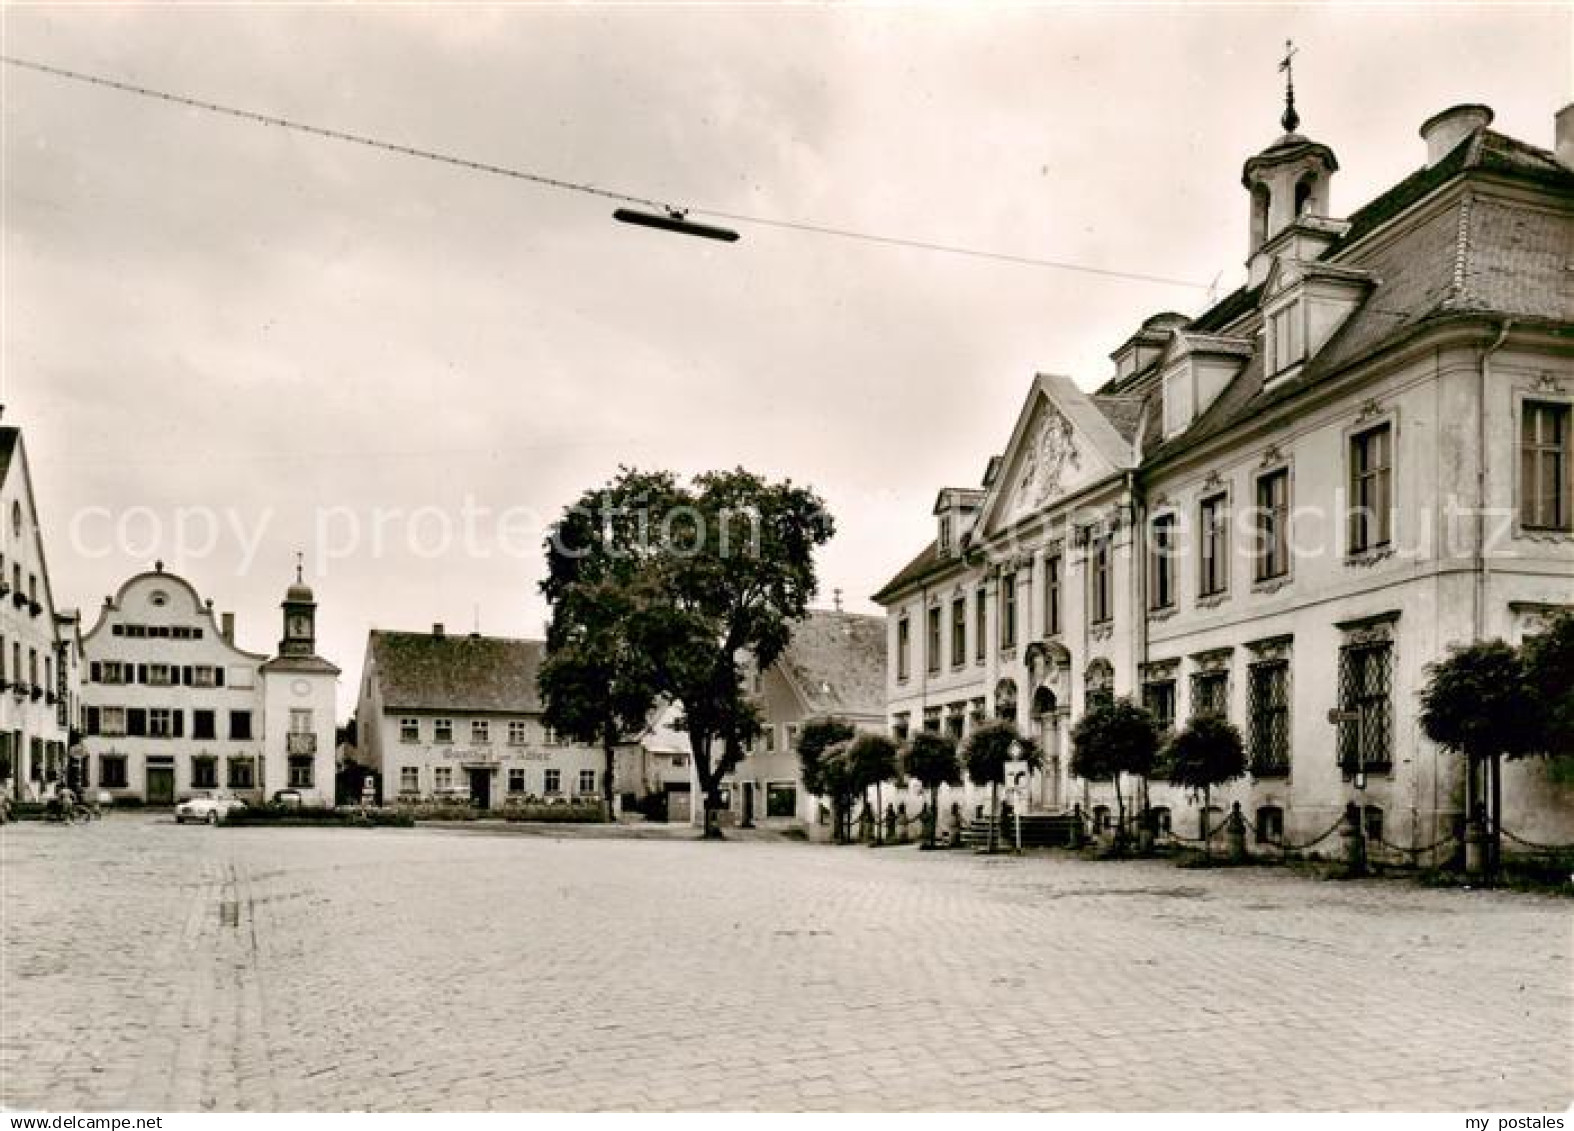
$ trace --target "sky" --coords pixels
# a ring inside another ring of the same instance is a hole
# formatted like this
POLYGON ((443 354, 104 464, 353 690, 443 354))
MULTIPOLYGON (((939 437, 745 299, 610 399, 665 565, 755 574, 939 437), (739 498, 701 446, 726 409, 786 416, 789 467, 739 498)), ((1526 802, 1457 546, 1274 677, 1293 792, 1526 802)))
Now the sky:
POLYGON ((1568 6, 880 6, 138 5, 0 8, 4 54, 690 207, 939 243, 1181 281, 1162 283, 924 251, 742 222, 730 246, 615 224, 611 201, 312 137, 4 66, 0 193, 0 402, 26 436, 57 605, 93 612, 127 577, 160 559, 237 618, 241 646, 271 650, 298 551, 319 600, 319 650, 345 670, 339 702, 349 715, 370 627, 541 635, 541 528, 621 464, 691 473, 740 465, 817 489, 839 525, 819 559, 822 604, 876 613, 868 597, 934 534, 930 509, 939 487, 974 485, 1007 438, 1035 372, 1063 373, 1090 389, 1110 376, 1109 353, 1155 311, 1197 313, 1244 281, 1247 205, 1240 165, 1280 134, 1284 40, 1293 37, 1300 131, 1337 152, 1332 211, 1344 216, 1423 163, 1422 120, 1455 102, 1490 104, 1498 130, 1548 148, 1574 73, 1568 6))

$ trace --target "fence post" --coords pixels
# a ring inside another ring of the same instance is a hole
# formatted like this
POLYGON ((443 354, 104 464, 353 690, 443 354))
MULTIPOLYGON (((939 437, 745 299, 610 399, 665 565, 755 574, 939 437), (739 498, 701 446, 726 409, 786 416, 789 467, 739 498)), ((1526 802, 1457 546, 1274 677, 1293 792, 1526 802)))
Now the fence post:
POLYGON ((1348 802, 1346 808, 1340 831, 1342 854, 1345 864, 1346 876, 1360 876, 1366 874, 1366 857, 1362 824, 1362 810, 1353 802, 1348 802))
POLYGON ((1228 860, 1239 864, 1247 859, 1245 820, 1240 807, 1240 802, 1232 802, 1232 810, 1226 822, 1226 844, 1228 860))
POLYGON ((1481 878, 1486 871, 1487 844, 1488 840, 1485 826, 1478 808, 1467 821, 1465 840, 1465 871, 1467 876, 1481 878))

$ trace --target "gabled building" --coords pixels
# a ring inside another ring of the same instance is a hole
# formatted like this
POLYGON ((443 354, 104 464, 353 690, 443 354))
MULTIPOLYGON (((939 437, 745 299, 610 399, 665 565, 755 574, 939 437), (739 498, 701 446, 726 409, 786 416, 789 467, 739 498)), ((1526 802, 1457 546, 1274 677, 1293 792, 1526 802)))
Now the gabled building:
MULTIPOLYGON (((536 679, 545 647, 542 641, 447 633, 440 623, 427 633, 372 630, 368 637, 357 710, 357 746, 369 765, 380 775, 383 802, 457 801, 483 809, 503 809, 509 801, 595 800, 601 798, 602 749, 562 741, 546 727, 536 679)), ((614 776, 617 793, 627 790, 623 758, 614 776)))
POLYGON ((764 731, 749 753, 725 780, 730 817, 739 823, 814 825, 820 821, 820 802, 803 788, 796 746, 798 730, 810 718, 835 716, 860 729, 878 731, 885 728, 885 625, 882 617, 815 609, 792 627, 791 640, 774 665, 753 675, 753 695, 763 717, 764 731))
MULTIPOLYGON (((1223 810, 1238 801, 1262 840, 1302 842, 1324 831, 1351 800, 1361 806, 1379 851, 1418 849, 1455 834, 1471 801, 1459 759, 1427 742, 1417 724, 1416 691, 1451 643, 1532 633, 1549 610, 1574 605, 1574 323, 1566 260, 1574 239, 1574 107, 1558 114, 1555 152, 1492 131, 1487 107, 1455 106, 1423 124, 1424 164, 1345 219, 1332 215, 1333 150, 1302 135, 1292 105, 1281 137, 1246 162, 1247 284, 1195 317, 1168 312, 1148 317, 1112 354, 1113 369, 1090 394, 1069 377, 1035 376, 1001 455, 990 460, 981 488, 942 490, 935 508, 936 537, 874 596, 888 610, 888 722, 899 734, 921 726, 965 735, 978 719, 999 715, 1038 735, 1048 756, 1027 801, 1036 810, 1113 809, 1112 787, 1069 776, 1069 727, 1091 705, 1116 695, 1140 698, 1170 727, 1208 712, 1226 715, 1246 735, 1252 773, 1214 798, 1223 810)), ((1567 841, 1574 833, 1574 792, 1543 758, 1504 769, 1505 824, 1528 840, 1567 841)), ((1196 836, 1199 819, 1193 799, 1155 787, 1159 821, 1196 836)))
MULTIPOLYGON (((763 732, 739 765, 722 779, 720 822, 725 825, 812 827, 821 823, 821 802, 804 790, 796 747, 799 728, 810 718, 835 716, 862 730, 879 731, 885 729, 885 622, 881 617, 826 610, 812 610, 792 627, 790 643, 770 668, 748 672, 750 695, 762 718, 763 732)), ((675 725, 682 715, 681 704, 665 704, 652 714, 651 724, 639 740, 629 786, 670 821, 702 824, 704 813, 688 735, 675 725)))
POLYGON ((75 614, 58 610, 47 563, 28 461, 20 428, 0 426, 0 790, 19 800, 39 801, 70 778, 72 747, 78 722, 80 659, 75 614))
POLYGON ((298 575, 281 602, 283 632, 276 656, 244 650, 236 644, 233 614, 219 615, 188 581, 164 570, 162 563, 127 580, 113 597, 106 597, 97 622, 81 641, 88 672, 83 687, 86 762, 81 785, 117 798, 168 806, 197 792, 223 790, 256 804, 285 789, 297 791, 306 805, 333 805, 335 782, 335 688, 339 669, 316 654, 315 597, 298 575))

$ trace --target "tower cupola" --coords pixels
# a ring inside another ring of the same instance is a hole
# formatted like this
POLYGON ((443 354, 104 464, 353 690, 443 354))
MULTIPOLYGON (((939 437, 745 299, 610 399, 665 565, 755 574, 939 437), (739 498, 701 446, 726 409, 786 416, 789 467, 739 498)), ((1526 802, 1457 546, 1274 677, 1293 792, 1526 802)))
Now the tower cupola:
POLYGON ((1301 122, 1294 100, 1292 61, 1295 51, 1289 42, 1279 69, 1286 73, 1285 107, 1280 120, 1285 133, 1264 150, 1245 161, 1241 181, 1250 193, 1249 259, 1256 256, 1262 247, 1302 216, 1330 216, 1330 182, 1339 165, 1331 149, 1298 133, 1301 122))
POLYGON ((303 581, 302 566, 298 553, 295 582, 288 588, 281 606, 283 613, 283 635, 279 645, 279 655, 284 656, 311 656, 315 654, 315 616, 316 604, 313 592, 303 581))

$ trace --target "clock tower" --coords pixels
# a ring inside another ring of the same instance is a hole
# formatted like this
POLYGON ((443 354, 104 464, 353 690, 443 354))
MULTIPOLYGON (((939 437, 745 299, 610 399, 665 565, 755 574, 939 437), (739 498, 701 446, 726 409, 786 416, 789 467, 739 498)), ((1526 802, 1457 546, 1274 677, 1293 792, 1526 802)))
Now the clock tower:
POLYGON ((337 667, 316 654, 316 601, 312 589, 303 582, 301 556, 297 554, 296 576, 281 602, 283 631, 276 656, 262 664, 264 711, 264 795, 270 798, 280 789, 298 793, 305 805, 334 805, 336 760, 335 735, 337 667))
POLYGON ((308 656, 315 655, 315 619, 316 605, 313 592, 303 581, 300 557, 298 553, 295 582, 287 590, 281 606, 283 613, 283 636, 279 645, 279 656, 308 656))

